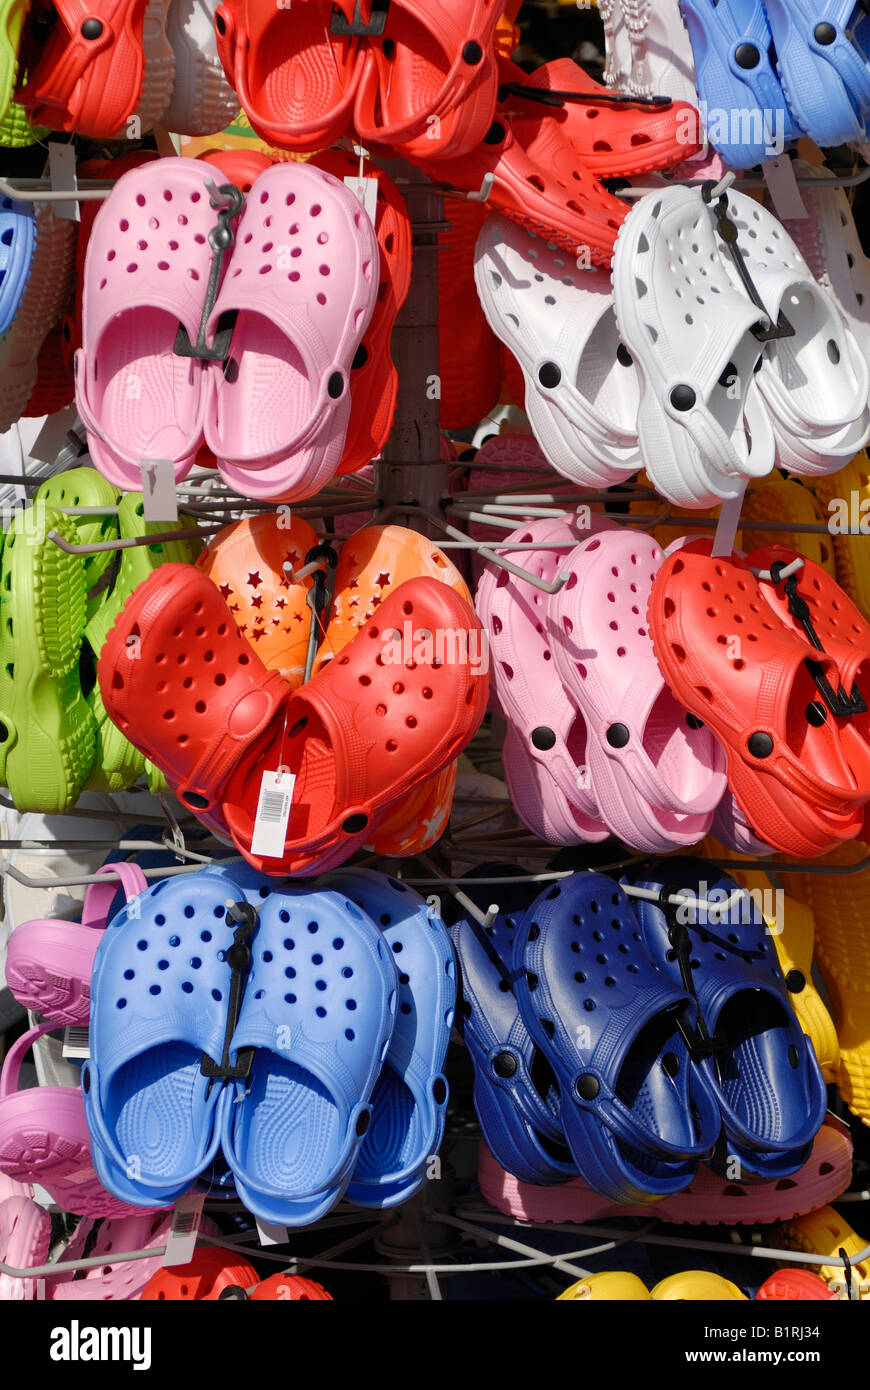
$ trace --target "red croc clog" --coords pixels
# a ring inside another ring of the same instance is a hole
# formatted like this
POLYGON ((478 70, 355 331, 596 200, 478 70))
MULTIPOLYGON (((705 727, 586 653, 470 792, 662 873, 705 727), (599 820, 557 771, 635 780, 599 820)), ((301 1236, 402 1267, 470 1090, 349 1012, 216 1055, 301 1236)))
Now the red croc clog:
POLYGON ((805 1269, 783 1269, 768 1278, 760 1287, 755 1296, 755 1301, 838 1301, 838 1294, 827 1285, 817 1274, 805 1269))
POLYGON ((97 666, 100 688, 109 717, 163 773, 181 801, 206 824, 224 831, 253 866, 269 874, 313 873, 337 866, 370 839, 379 821, 400 799, 454 760, 474 735, 486 710, 488 675, 468 657, 480 643, 480 624, 466 601, 449 586, 423 577, 399 586, 337 658, 295 694, 279 675, 268 670, 239 632, 217 587, 196 567, 170 564, 157 571, 132 594, 107 638, 97 666), (263 771, 283 768, 295 777, 282 857, 265 857, 252 851, 254 825, 263 771))
POLYGON ((304 1277, 278 1273, 260 1282, 249 1294, 249 1301, 333 1301, 332 1296, 319 1283, 304 1277))
MULTIPOLYGON (((351 414, 338 475, 356 472, 380 454, 392 427, 398 388, 398 375, 389 349, 394 322, 410 288, 412 254, 410 220, 404 198, 391 178, 371 161, 364 168, 364 176, 377 178, 378 191, 375 227, 379 251, 380 275, 376 306, 351 368, 351 414)), ((358 177, 360 161, 348 152, 329 150, 316 155, 311 162, 338 178, 358 177)))
POLYGON ((354 4, 342 0, 334 7, 330 0, 293 0, 293 5, 276 5, 273 0, 224 0, 214 14, 218 50, 228 81, 233 85, 255 132, 272 146, 297 151, 316 151, 335 143, 348 129, 363 59, 362 39, 349 33, 334 33, 333 16, 338 9, 348 22, 353 20, 354 4))
POLYGON ((836 689, 839 677, 835 662, 786 627, 768 607, 755 575, 738 556, 711 557, 712 541, 705 539, 691 542, 668 557, 654 579, 648 618, 658 662, 673 692, 694 716, 710 725, 726 747, 730 786, 752 827, 763 827, 764 836, 774 848, 795 855, 816 855, 860 833, 864 805, 870 798, 870 785, 860 785, 852 772, 835 721, 816 721, 809 713, 819 693, 806 662, 815 658, 836 689))
POLYGON ((219 1247, 203 1246, 196 1249, 192 1262, 184 1265, 165 1266, 152 1276, 139 1296, 140 1301, 218 1301, 231 1290, 245 1290, 258 1283, 258 1274, 248 1262, 219 1247))
POLYGON ((17 89, 16 98, 26 109, 32 123, 96 138, 123 136, 125 122, 135 112, 142 87, 144 68, 143 35, 146 0, 51 0, 39 0, 29 15, 22 44, 20 70, 26 73, 24 84, 17 89))

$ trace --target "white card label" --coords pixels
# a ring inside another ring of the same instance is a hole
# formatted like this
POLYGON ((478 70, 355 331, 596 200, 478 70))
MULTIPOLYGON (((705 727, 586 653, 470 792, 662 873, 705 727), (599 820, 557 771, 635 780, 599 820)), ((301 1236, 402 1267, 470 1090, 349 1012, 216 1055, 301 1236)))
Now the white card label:
POLYGON ((762 170, 765 182, 770 193, 777 216, 781 220, 806 220, 809 215, 803 200, 792 162, 787 155, 782 155, 764 164, 762 170))
POLYGON ((63 1057, 73 1059, 89 1059, 90 1055, 89 1044, 89 1030, 87 1025, 70 1025, 65 1028, 63 1046, 63 1057))
POLYGON ((291 808, 293 791, 296 779, 294 774, 278 771, 264 771, 262 777, 251 848, 253 854, 280 859, 284 852, 287 825, 291 808))
MULTIPOLYGON (((174 522, 178 520, 178 507, 175 486, 174 465, 172 460, 160 459, 141 459, 141 470, 145 520, 157 522, 174 522)), ((132 379, 128 377, 128 389, 132 379)))
POLYGON ((261 1246, 271 1246, 287 1244, 289 1238, 287 1228, 262 1221, 255 1217, 258 1237, 261 1246))
POLYGON ((187 1193, 177 1201, 173 1210, 171 1227, 163 1260, 163 1266, 183 1265, 190 1263, 194 1255, 204 1202, 204 1195, 197 1193, 187 1193))
MULTIPOLYGON (((51 142, 49 146, 49 173, 52 190, 75 194, 78 189, 76 171, 76 153, 74 145, 51 142)), ((53 210, 56 217, 80 222, 80 206, 77 198, 73 197, 68 201, 59 200, 52 203, 53 210)))
POLYGON ((48 416, 30 448, 28 457, 32 460, 54 466, 62 450, 71 442, 68 437, 70 432, 77 423, 78 419, 74 405, 70 405, 55 414, 48 416))
POLYGON ((374 227, 376 223, 378 183, 377 178, 353 176, 348 175, 344 177, 344 182, 362 204, 371 223, 374 227))

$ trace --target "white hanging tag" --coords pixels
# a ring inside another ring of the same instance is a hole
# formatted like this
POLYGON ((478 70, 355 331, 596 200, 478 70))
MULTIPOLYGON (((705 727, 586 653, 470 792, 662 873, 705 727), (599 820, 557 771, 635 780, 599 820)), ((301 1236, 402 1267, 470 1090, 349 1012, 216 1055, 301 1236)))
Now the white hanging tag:
POLYGON ((286 834, 296 777, 289 772, 275 771, 264 771, 262 777, 251 848, 252 854, 279 859, 284 852, 286 834))
POLYGON ((369 219, 374 227, 376 223, 378 183, 377 178, 354 175, 344 177, 344 183, 353 193, 363 206, 369 219))
POLYGON ((171 1227, 163 1260, 163 1266, 185 1265, 191 1262, 194 1255, 204 1202, 204 1195, 199 1193, 188 1193, 178 1199, 173 1210, 171 1227))
POLYGON ((74 404, 71 404, 55 414, 48 416, 35 439, 29 448, 28 457, 32 460, 54 466, 61 451, 69 442, 68 435, 77 423, 78 419, 74 404))
MULTIPOLYGON (((76 156, 75 146, 52 141, 49 145, 49 175, 52 191, 77 193, 76 156)), ((73 197, 68 201, 59 200, 52 203, 53 210, 56 217, 80 222, 80 207, 77 198, 73 197)))
POLYGON ((262 1221, 255 1217, 258 1237, 261 1246, 271 1246, 287 1244, 289 1238, 287 1228, 262 1221))
POLYGON ((70 1025, 65 1028, 62 1052, 65 1058, 80 1060, 86 1060, 90 1058, 89 1041, 89 1030, 87 1025, 70 1025))
POLYGON ((792 162, 787 155, 782 155, 777 158, 765 163, 762 168, 763 176, 771 197, 777 217, 781 220, 806 220, 809 215, 803 200, 792 162))
MULTIPOLYGON (((145 521, 153 522, 176 522, 178 518, 178 507, 175 487, 174 466, 173 461, 164 459, 141 459, 141 471, 145 521)), ((128 387, 131 380, 136 379, 128 377, 128 387)))

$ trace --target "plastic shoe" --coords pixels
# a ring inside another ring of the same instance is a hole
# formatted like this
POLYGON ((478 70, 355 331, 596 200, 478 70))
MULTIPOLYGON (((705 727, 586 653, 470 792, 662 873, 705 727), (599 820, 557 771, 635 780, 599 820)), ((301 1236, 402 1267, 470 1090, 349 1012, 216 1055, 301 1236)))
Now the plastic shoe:
MULTIPOLYGON (((610 93, 569 58, 560 58, 544 64, 520 83, 522 89, 556 94, 565 93, 577 98, 565 100, 561 108, 548 102, 545 108, 571 142, 579 159, 593 173, 602 178, 628 177, 676 166, 699 152, 704 143, 694 97, 691 104, 673 100, 669 105, 645 108, 639 103, 613 104, 610 93)), ((536 99, 524 97, 521 91, 512 91, 509 107, 515 113, 535 111, 536 99)))
POLYGON ((192 1261, 186 1264, 164 1267, 153 1274, 139 1296, 140 1301, 220 1301, 232 1291, 249 1289, 258 1282, 257 1272, 246 1260, 223 1248, 205 1245, 197 1247, 192 1261))
MULTIPOLYGON (((332 6, 323 0, 301 0, 292 14, 284 10, 265 8, 254 0, 226 0, 216 9, 215 22, 218 50, 227 79, 237 93, 255 133, 268 144, 293 151, 316 151, 334 144, 348 129, 362 62, 360 39, 350 34, 332 34, 332 6)), ((339 8, 349 24, 353 19, 353 7, 344 0, 339 8)))
MULTIPOLYGON (((801 198, 808 214, 806 218, 782 219, 782 226, 796 244, 815 279, 835 302, 852 333, 866 355, 870 347, 870 262, 864 253, 851 205, 844 190, 836 186, 835 175, 823 165, 810 165, 801 160, 794 160, 793 166, 796 176, 801 179, 801 198), (824 186, 825 179, 831 180, 831 187, 824 186)), ((765 204, 770 207, 769 196, 765 204)))
POLYGON ((313 165, 293 162, 270 167, 257 180, 240 219, 232 263, 208 321, 208 334, 215 333, 224 315, 237 313, 227 360, 236 365, 218 375, 210 394, 204 422, 205 439, 226 482, 246 497, 294 501, 311 495, 337 471, 351 418, 351 367, 377 303, 379 255, 375 231, 354 194, 340 180, 313 165))
POLYGON ((231 1048, 231 1058, 244 1048, 255 1048, 249 1079, 235 1084, 237 1102, 223 1111, 222 1147, 234 1175, 237 1191, 248 1209, 263 1220, 290 1226, 310 1224, 339 1200, 348 1184, 371 1121, 373 1089, 388 1052, 397 1008, 398 974, 392 953, 374 922, 342 893, 298 888, 270 896, 263 905, 252 949, 252 966, 231 1048))
MULTIPOLYGON (((410 218, 402 194, 389 176, 370 161, 365 170, 365 176, 376 178, 378 186, 375 226, 379 253, 379 278, 375 308, 352 363, 350 380, 351 412, 338 474, 355 473, 380 454, 392 427, 398 388, 398 375, 390 353, 390 339, 397 315, 406 298, 410 284, 412 255, 410 218)), ((359 176, 359 160, 349 152, 331 150, 320 153, 310 162, 340 179, 359 176)), ((442 397, 442 423, 445 423, 442 397)))
POLYGON ((846 534, 855 525, 850 519, 850 508, 856 508, 859 519, 870 510, 870 460, 865 450, 844 466, 826 477, 814 477, 810 485, 824 512, 825 517, 832 532, 838 582, 865 617, 870 617, 870 578, 866 573, 861 544, 863 537, 846 534))
POLYGON ((86 34, 82 29, 81 11, 72 0, 63 0, 51 7, 40 2, 32 8, 25 31, 21 55, 26 78, 16 95, 28 111, 31 120, 55 130, 70 131, 100 139, 117 136, 136 109, 142 89, 144 66, 143 36, 146 0, 102 0, 92 8, 90 16, 94 21, 86 34))
POLYGON ((71 368, 67 365, 63 335, 63 321, 58 321, 46 336, 37 356, 37 376, 33 390, 22 412, 23 416, 40 418, 57 413, 72 403, 74 395, 74 376, 71 368))
POLYGON ((398 969, 398 1004, 389 1048, 371 1097, 372 1115, 345 1197, 354 1204, 380 1209, 400 1204, 424 1182, 428 1157, 439 1152, 443 1136, 449 1090, 443 1072, 456 1004, 456 965, 450 939, 441 919, 415 891, 384 875, 361 869, 340 871, 329 876, 324 886, 352 901, 380 927, 398 969))
MULTIPOLYGON (((246 859, 269 872, 335 867, 369 839, 378 815, 457 756, 472 737, 484 713, 489 681, 468 665, 435 664, 437 650, 405 675, 402 692, 395 692, 391 665, 368 635, 380 636, 376 624, 367 625, 339 658, 295 695, 276 673, 269 673, 235 627, 225 602, 206 576, 191 568, 171 566, 146 581, 128 603, 101 653, 98 672, 105 705, 114 722, 162 769, 182 800, 205 822, 227 830, 246 859), (283 857, 261 863, 250 851, 261 770, 272 767, 271 758, 297 776, 283 857), (202 722, 200 691, 174 691, 171 719, 163 718, 159 654, 183 654, 192 669, 212 683, 211 668, 226 678, 209 697, 211 716, 202 722), (404 716, 404 729, 382 744, 381 706, 404 716), (418 716, 421 701, 440 695, 424 730, 418 716), (177 720, 187 741, 181 744, 169 724, 177 720), (131 659, 128 638, 138 636, 133 645, 142 659, 131 659), (191 647, 192 629, 202 632, 191 647), (398 763, 389 755, 404 751, 398 763)), ((401 632, 406 618, 435 633, 440 628, 467 638, 478 631, 477 619, 462 598, 445 585, 419 578, 399 587, 378 611, 384 630, 401 632)))
POLYGON ((475 253, 475 277, 478 294, 491 327, 521 366, 525 389, 525 408, 535 435, 549 463, 564 476, 587 486, 600 487, 623 481, 638 471, 641 459, 636 425, 641 387, 631 359, 619 340, 610 280, 604 271, 578 272, 559 249, 548 247, 540 238, 498 215, 490 217, 479 235, 475 253))
POLYGON ((385 816, 372 835, 371 842, 363 848, 382 857, 408 858, 426 851, 439 840, 446 830, 452 813, 454 792, 457 783, 458 761, 449 765, 398 803, 395 811, 385 816))
MULTIPOLYGON (((46 1279, 47 1296, 54 1301, 134 1301, 140 1298, 145 1285, 163 1266, 163 1254, 157 1254, 140 1259, 86 1268, 77 1279, 70 1271, 46 1279)), ((111 1259, 112 1251, 127 1250, 142 1250, 165 1246, 172 1224, 172 1213, 149 1213, 144 1215, 105 1219, 96 1230, 92 1248, 87 1242, 94 1233, 94 1223, 89 1220, 81 1221, 63 1254, 64 1261, 78 1259, 85 1255, 86 1248, 91 1255, 111 1259)), ((206 1216, 200 1222, 200 1234, 217 1234, 218 1230, 206 1216)))
POLYGON ((91 983, 90 1059, 82 1066, 82 1086, 95 1166, 107 1188, 121 1197, 136 1192, 143 1206, 166 1206, 175 1201, 210 1163, 219 1148, 221 1115, 228 1102, 229 1091, 201 1073, 202 1056, 221 1061, 232 975, 224 948, 233 944, 233 928, 228 918, 226 900, 245 901, 241 889, 207 874, 161 880, 116 914, 99 941, 91 983))
MULTIPOLYGON (((13 1267, 21 1269, 42 1266, 48 1262, 51 1239, 51 1218, 48 1212, 28 1195, 14 1195, 0 1199, 0 1260, 13 1267)), ((37 1296, 37 1279, 12 1276, 0 1273, 0 1301, 34 1301, 37 1296)))
POLYGON ((203 152, 199 158, 219 169, 225 181, 232 183, 247 196, 257 178, 278 160, 277 152, 268 153, 262 148, 237 148, 225 149, 218 147, 203 152))
POLYGON ((5 735, 0 747, 0 778, 20 809, 56 813, 73 806, 86 781, 94 755, 95 725, 81 690, 78 665, 86 615, 85 580, 80 557, 67 554, 48 537, 52 529, 73 544, 78 539, 75 525, 65 515, 46 506, 17 515, 5 538, 0 571, 0 714, 5 735))
POLYGON ((502 372, 501 351, 474 288, 474 261, 476 241, 488 214, 486 206, 456 199, 449 206, 449 229, 438 233, 438 266, 439 377, 441 385, 440 418, 443 429, 461 430, 474 427, 496 404, 499 398, 502 372))
POLYGON ((774 849, 751 828, 731 791, 722 800, 714 815, 711 833, 720 844, 740 854, 762 857, 774 854, 774 849))
POLYGON ((5 118, 11 104, 18 70, 18 51, 22 27, 28 8, 28 0, 6 0, 0 18, 0 117, 5 118))
POLYGON ((724 753, 714 733, 686 711, 670 692, 657 662, 645 618, 654 576, 665 556, 651 536, 623 530, 603 533, 583 541, 560 562, 560 571, 570 577, 563 589, 550 600, 547 610, 547 630, 555 671, 573 708, 582 716, 589 731, 586 754, 596 802, 604 822, 623 842, 647 853, 695 843, 709 831, 714 811, 728 788, 724 753))
POLYGON ((77 410, 86 426, 91 457, 96 466, 116 487, 130 491, 142 487, 142 458, 169 458, 174 462, 176 482, 185 476, 192 465, 201 439, 208 393, 205 362, 174 354, 179 321, 194 343, 198 336, 212 256, 207 238, 216 220, 204 182, 214 178, 214 167, 189 158, 161 159, 122 174, 96 217, 86 251, 83 299, 83 345, 75 354, 77 410), (172 205, 186 209, 175 213, 172 205))
POLYGON ((819 504, 815 491, 794 478, 787 478, 775 469, 765 478, 755 480, 745 496, 741 513, 742 528, 737 547, 748 552, 771 545, 782 545, 796 550, 825 569, 829 575, 835 576, 834 551, 837 541, 829 536, 796 529, 794 533, 765 531, 764 522, 795 522, 796 528, 806 525, 825 525, 828 520, 819 504))
POLYGON ((32 266, 37 246, 38 222, 34 204, 15 201, 5 196, 0 201, 0 222, 3 237, 0 263, 3 273, 0 295, 0 333, 6 334, 22 307, 22 299, 28 287, 32 290, 36 287, 30 284, 32 266))
POLYGON ((319 543, 316 533, 302 517, 267 513, 234 522, 214 535, 196 563, 220 591, 242 636, 252 645, 266 668, 278 671, 293 690, 302 684, 313 611, 305 601, 315 581, 309 576, 297 582, 293 574, 305 565, 305 556, 319 543))
POLYGON ((114 875, 103 884, 89 884, 86 890, 80 925, 47 919, 27 921, 16 928, 8 945, 6 972, 7 985, 20 1004, 56 1025, 88 1024, 91 977, 96 950, 117 890, 116 874, 121 880, 127 902, 148 887, 147 881, 137 865, 120 862, 97 871, 114 875))
POLYGON ((744 170, 765 162, 781 152, 784 144, 800 138, 800 128, 792 115, 774 64, 773 40, 763 0, 740 0, 723 7, 710 0, 680 0, 694 55, 699 96, 707 113, 708 138, 731 169, 744 170), (739 133, 734 129, 733 112, 741 112, 739 133))
POLYGON ((10 101, 0 122, 0 147, 9 148, 27 148, 45 139, 52 132, 46 127, 31 123, 24 107, 14 101, 10 101))
POLYGON ((866 1249, 866 1241, 853 1230, 845 1219, 832 1206, 823 1206, 813 1212, 787 1222, 780 1229, 776 1237, 783 1247, 809 1254, 839 1256, 844 1252, 851 1261, 851 1288, 847 1285, 844 1268, 840 1262, 831 1265, 813 1266, 815 1270, 834 1292, 846 1299, 852 1298, 863 1301, 870 1298, 870 1262, 866 1259, 856 1262, 854 1257, 866 1249))
POLYGON ((639 926, 628 898, 610 879, 585 871, 544 891, 526 912, 514 938, 513 984, 526 1028, 555 1071, 561 1096, 560 1121, 580 1174, 601 1194, 626 1205, 649 1202, 685 1189, 695 1175, 698 1161, 713 1150, 722 1123, 712 1089, 693 1063, 685 1039, 685 1029, 692 1026, 695 1004, 691 995, 666 980, 643 948, 633 942, 639 926), (627 947, 626 954, 606 955, 610 942, 627 947))
POLYGON ((622 0, 599 0, 598 7, 599 15, 604 25, 606 57, 604 75, 606 86, 623 91, 630 90, 629 83, 632 64, 632 53, 622 0))
POLYGON ((474 150, 493 122, 499 79, 494 32, 506 6, 505 0, 465 0, 445 11, 430 0, 397 0, 389 9, 382 34, 368 37, 368 51, 355 95, 353 118, 355 131, 364 145, 387 145, 406 157, 460 157, 474 150))
MULTIPOLYGON (((720 1177, 703 1163, 688 1189, 655 1205, 655 1218, 678 1225, 766 1225, 817 1209, 822 1204, 836 1200, 850 1185, 852 1170, 852 1145, 847 1126, 829 1114, 815 1139, 809 1160, 793 1176, 762 1182, 739 1182, 720 1177)), ((496 1208, 522 1221, 583 1224, 631 1216, 649 1218, 649 1206, 626 1207, 601 1197, 579 1177, 564 1185, 546 1187, 520 1181, 496 1161, 484 1143, 479 1146, 478 1179, 484 1200, 496 1208)))
MULTIPOLYGON (((76 528, 76 544, 91 545, 118 539, 119 530, 118 517, 108 510, 118 508, 119 494, 95 469, 83 466, 70 469, 46 479, 33 495, 33 506, 38 510, 39 504, 54 509, 96 507, 107 509, 104 515, 72 514, 68 519, 76 528)), ((96 588, 112 562, 113 552, 106 551, 78 557, 83 571, 87 595, 96 588)), ((104 590, 97 599, 87 599, 88 618, 105 599, 104 590)))
POLYGON ((176 80, 175 52, 168 39, 166 29, 169 7, 173 0, 147 0, 143 21, 143 35, 142 42, 144 63, 141 89, 133 117, 139 121, 139 128, 143 131, 149 130, 157 123, 163 123, 176 80))
MULTIPOLYGON (((475 151, 458 159, 438 159, 420 153, 412 160, 432 178, 465 192, 479 192, 487 174, 493 177, 487 201, 493 209, 567 251, 573 260, 578 257, 581 246, 594 266, 607 266, 611 263, 617 233, 628 211, 626 204, 611 195, 578 160, 573 146, 548 113, 534 121, 527 117, 517 123, 507 111, 498 106, 494 122, 475 151)), ((502 68, 504 81, 513 81, 518 71, 509 63, 502 68)))
MULTIPOLYGON (((502 901, 507 893, 515 899, 516 911, 501 912, 485 930, 468 918, 461 919, 449 929, 460 967, 462 1034, 474 1067, 474 1106, 489 1146, 500 1164, 522 1181, 536 1186, 569 1182, 577 1173, 561 1127, 559 1092, 553 1073, 525 1027, 512 985, 512 954, 517 924, 532 892, 506 887, 498 890, 502 901)), ((478 1174, 482 1191, 489 1201, 481 1170, 478 1174)))
POLYGON ((162 121, 166 128, 177 133, 200 136, 220 131, 232 124, 239 114, 239 98, 226 78, 218 52, 214 21, 218 0, 169 0, 166 22, 166 36, 174 56, 174 85, 162 121))
POLYGON ((838 729, 807 720, 806 711, 820 693, 805 663, 815 659, 836 688, 839 678, 834 662, 776 621, 765 600, 759 581, 736 556, 712 559, 710 540, 691 542, 667 558, 655 577, 648 618, 658 663, 676 698, 714 730, 726 748, 729 784, 751 827, 763 827, 765 839, 775 848, 793 855, 815 855, 860 833, 866 789, 857 785, 848 765, 838 729), (727 643, 737 614, 742 619, 739 655, 727 643))
MULTIPOLYGON (((755 200, 741 193, 728 193, 730 217, 738 229, 739 245, 771 322, 776 323, 783 314, 794 331, 792 335, 771 342, 761 358, 756 381, 773 422, 779 465, 803 475, 830 472, 835 459, 852 457, 870 439, 870 372, 864 354, 867 338, 856 339, 832 296, 817 283, 799 250, 779 221, 755 200)), ((723 257, 735 288, 743 284, 720 239, 723 257)))
MULTIPOLYGON (((488 568, 478 587, 475 604, 489 635, 494 694, 509 726, 503 753, 505 776, 517 814, 529 828, 551 843, 599 842, 607 838, 608 830, 601 819, 588 771, 588 731, 585 719, 569 699, 561 681, 555 681, 548 665, 553 656, 546 626, 548 596, 505 571, 488 568)), ((586 536, 576 518, 536 520, 507 538, 524 545, 562 540, 567 548, 586 536)), ((544 547, 539 551, 500 552, 527 571, 552 583, 561 568, 560 551, 544 547)), ((607 527, 607 520, 594 518, 593 526, 607 527)))
POLYGON ((76 223, 55 217, 50 205, 42 204, 35 210, 28 204, 23 206, 25 217, 31 217, 31 231, 27 232, 18 215, 10 217, 7 209, 0 212, 4 236, 13 235, 2 259, 5 268, 4 285, 5 308, 0 308, 5 329, 0 340, 0 431, 4 431, 23 414, 37 384, 39 354, 46 337, 64 312, 71 294, 76 223))
POLYGON ((33 1044, 54 1026, 46 1023, 24 1034, 7 1052, 0 1078, 0 1171, 17 1181, 38 1184, 47 1190, 55 1202, 66 1212, 95 1218, 126 1216, 138 1210, 105 1189, 91 1161, 89 1135, 81 1092, 77 1087, 45 1086, 18 1091, 21 1062, 33 1044))
POLYGON ((259 1282, 249 1295, 249 1301, 333 1301, 332 1296, 321 1285, 310 1279, 299 1276, 278 1273, 259 1282))
POLYGON ((745 292, 736 287, 720 253, 711 212, 697 191, 678 186, 642 198, 633 208, 618 238, 613 265, 614 302, 619 333, 635 364, 642 390, 637 423, 644 466, 659 493, 670 501, 691 507, 703 507, 740 496, 748 478, 766 475, 775 463, 774 431, 754 375, 763 348, 752 331, 759 321, 759 311, 745 292), (746 386, 742 392, 731 390, 734 377, 746 386), (683 266, 672 271, 679 247, 683 266))
MULTIPOLYGON (((861 874, 851 876, 817 875, 796 876, 793 890, 812 911, 816 929, 815 958, 824 981, 838 1033, 840 1054, 837 1082, 841 1095, 852 1112, 866 1124, 870 1124, 870 936, 867 929, 865 890, 861 874)), ((828 861, 832 867, 852 865, 864 859, 869 851, 865 843, 855 842, 841 847, 828 861)))
POLYGON ((870 15, 854 0, 765 0, 782 84, 788 103, 801 127, 821 148, 865 140, 870 102, 870 69, 867 56, 870 45, 870 15))
POLYGON ((755 1296, 755 1301, 832 1301, 838 1299, 838 1294, 830 1288, 819 1276, 808 1269, 783 1269, 768 1278, 760 1287, 755 1296))
POLYGON ((715 1273, 701 1270, 678 1273, 668 1277, 654 1286, 650 1293, 651 1301, 747 1301, 747 1296, 732 1282, 715 1273))
POLYGON ((343 547, 334 579, 332 611, 315 659, 314 672, 320 671, 340 654, 351 640, 376 616, 387 597, 408 580, 424 577, 447 585, 468 604, 472 603, 471 595, 459 570, 435 542, 407 528, 397 525, 365 526, 354 532, 343 547))
POLYGON ((728 1155, 737 1155, 745 1171, 768 1177, 790 1176, 806 1162, 812 1141, 823 1122, 826 1108, 826 1089, 812 1046, 798 1025, 767 926, 755 901, 744 896, 725 913, 721 906, 740 885, 700 860, 669 859, 634 877, 638 886, 656 891, 682 889, 702 899, 698 906, 688 905, 674 921, 656 902, 641 900, 634 905, 641 934, 651 957, 675 984, 684 978, 678 937, 683 934, 694 996, 698 1002, 702 1038, 711 1040, 709 1053, 695 1061, 720 1109, 728 1155))
POLYGON ((557 1301, 650 1301, 649 1291, 637 1275, 627 1272, 599 1272, 575 1283, 558 1296, 557 1301))
POLYGON ((622 9, 630 54, 630 70, 625 89, 640 97, 664 96, 695 106, 698 100, 696 71, 691 42, 680 13, 678 0, 616 0, 622 9))

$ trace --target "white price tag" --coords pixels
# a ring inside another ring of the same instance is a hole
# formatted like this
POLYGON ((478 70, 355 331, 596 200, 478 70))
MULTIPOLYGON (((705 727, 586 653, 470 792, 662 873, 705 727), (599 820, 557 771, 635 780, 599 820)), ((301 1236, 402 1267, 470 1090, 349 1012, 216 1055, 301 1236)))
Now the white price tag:
POLYGON ((809 215, 803 200, 792 162, 786 154, 764 164, 762 170, 765 182, 770 193, 777 216, 781 220, 806 220, 809 215))
POLYGON ((68 438, 70 432, 77 423, 78 419, 75 406, 71 404, 60 411, 47 417, 29 450, 29 459, 53 466, 64 447, 71 442, 68 438))
POLYGON ((87 1025, 70 1025, 65 1028, 62 1053, 65 1058, 85 1060, 90 1058, 89 1043, 89 1030, 87 1025))
POLYGON ((362 204, 372 225, 376 225, 378 183, 377 178, 353 176, 348 175, 344 177, 344 182, 362 204))
POLYGON ((185 1265, 192 1261, 196 1245, 204 1202, 204 1195, 197 1193, 187 1193, 177 1201, 173 1210, 171 1227, 163 1260, 163 1266, 185 1265))
POLYGON ((275 1225, 261 1221, 259 1218, 255 1218, 258 1237, 261 1247, 287 1244, 289 1238, 287 1227, 275 1225))
POLYGON ((291 808, 293 791, 296 779, 294 774, 277 771, 264 771, 262 777, 251 848, 253 854, 280 859, 284 852, 287 825, 291 808))
MULTIPOLYGON (((76 158, 75 147, 71 144, 63 144, 53 141, 49 146, 49 174, 52 191, 70 192, 74 195, 77 191, 76 158)), ((73 197, 68 201, 59 200, 51 203, 56 217, 69 220, 80 221, 80 207, 77 198, 73 197)))
POLYGON ((172 460, 160 459, 141 459, 141 471, 145 521, 153 522, 174 522, 178 520, 178 507, 175 486, 174 465, 172 460))

